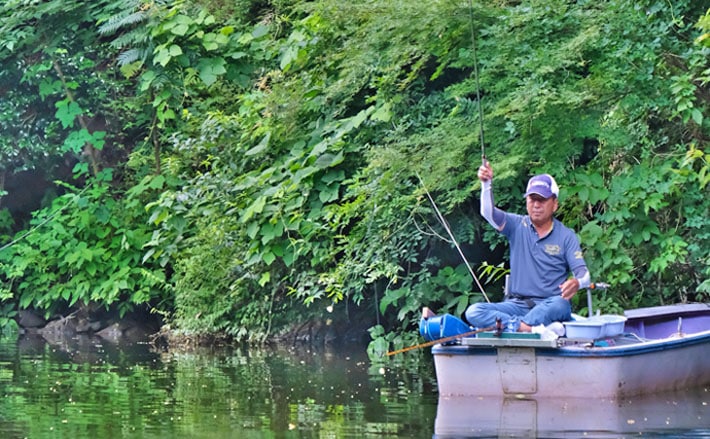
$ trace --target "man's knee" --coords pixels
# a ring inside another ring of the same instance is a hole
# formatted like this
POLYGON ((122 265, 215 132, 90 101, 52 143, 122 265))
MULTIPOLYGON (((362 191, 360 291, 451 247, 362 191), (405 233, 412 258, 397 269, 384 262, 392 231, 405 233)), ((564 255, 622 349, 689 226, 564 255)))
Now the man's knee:
POLYGON ((559 313, 566 316, 566 315, 571 314, 571 304, 569 300, 565 299, 560 296, 552 297, 550 303, 552 308, 556 310, 559 313))
POLYGON ((465 317, 469 324, 478 327, 483 325, 486 323, 482 323, 483 317, 487 316, 488 312, 484 303, 476 303, 469 306, 465 312, 465 317))
POLYGON ((525 323, 531 326, 535 326, 539 324, 543 324, 547 325, 554 321, 564 321, 569 320, 571 313, 571 305, 569 301, 559 296, 554 297, 550 297, 532 309, 523 319, 525 323))

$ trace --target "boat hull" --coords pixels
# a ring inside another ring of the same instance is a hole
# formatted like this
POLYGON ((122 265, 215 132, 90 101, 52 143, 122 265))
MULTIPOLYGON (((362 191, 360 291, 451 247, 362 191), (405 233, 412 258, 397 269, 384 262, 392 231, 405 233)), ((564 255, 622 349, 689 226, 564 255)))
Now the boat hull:
POLYGON ((440 396, 500 396, 513 395, 555 397, 615 398, 710 385, 710 329, 694 333, 622 345, 592 347, 585 345, 558 346, 549 341, 529 340, 483 339, 479 338, 463 339, 460 345, 438 345, 432 348, 440 396))

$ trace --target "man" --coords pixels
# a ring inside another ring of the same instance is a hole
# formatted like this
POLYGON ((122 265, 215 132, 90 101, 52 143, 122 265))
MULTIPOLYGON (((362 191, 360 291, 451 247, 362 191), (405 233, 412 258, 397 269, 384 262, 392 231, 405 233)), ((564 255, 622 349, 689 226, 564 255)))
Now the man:
POLYGON ((485 162, 479 169, 478 176, 482 183, 481 202, 481 214, 489 223, 507 238, 510 244, 510 256, 511 272, 505 301, 498 303, 477 303, 469 306, 465 314, 469 323, 479 328, 492 327, 499 318, 507 332, 541 332, 547 327, 562 336, 564 328, 560 323, 552 323, 571 319, 571 307, 570 300, 578 290, 590 286, 590 277, 576 234, 553 217, 558 207, 559 189, 553 177, 547 174, 535 175, 529 180, 525 196, 528 215, 524 216, 505 212, 495 207, 492 192, 493 171, 489 163, 485 162))

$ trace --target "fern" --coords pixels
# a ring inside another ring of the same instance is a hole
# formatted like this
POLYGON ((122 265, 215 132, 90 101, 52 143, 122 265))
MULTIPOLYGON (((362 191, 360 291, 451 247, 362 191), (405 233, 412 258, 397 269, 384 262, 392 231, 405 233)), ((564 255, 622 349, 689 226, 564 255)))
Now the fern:
POLYGON ((99 33, 103 35, 110 35, 121 32, 110 42, 110 46, 116 49, 125 49, 117 56, 117 61, 123 72, 127 77, 133 76, 138 68, 152 51, 153 47, 150 35, 145 26, 138 26, 147 22, 151 17, 151 10, 153 6, 145 4, 140 0, 119 0, 115 5, 120 11, 106 18, 99 21, 99 33))
POLYGON ((125 51, 119 54, 117 58, 118 64, 120 66, 125 66, 139 60, 141 60, 143 55, 144 55, 144 51, 136 48, 132 48, 125 51))
POLYGON ((123 11, 108 18, 106 22, 99 26, 99 33, 104 35, 113 33, 122 28, 130 26, 145 21, 148 16, 145 11, 140 10, 136 12, 123 11))
POLYGON ((143 29, 134 29, 115 38, 110 44, 114 48, 122 48, 135 45, 144 44, 150 39, 143 29))

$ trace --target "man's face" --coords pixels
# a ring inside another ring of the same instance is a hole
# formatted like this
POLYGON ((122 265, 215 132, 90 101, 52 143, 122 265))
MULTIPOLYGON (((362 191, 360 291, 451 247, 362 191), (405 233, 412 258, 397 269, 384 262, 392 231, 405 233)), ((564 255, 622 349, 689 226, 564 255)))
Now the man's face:
POLYGON ((545 198, 537 194, 532 194, 526 197, 526 201, 527 211, 533 223, 536 224, 545 223, 551 219, 558 206, 557 198, 555 197, 545 198))

